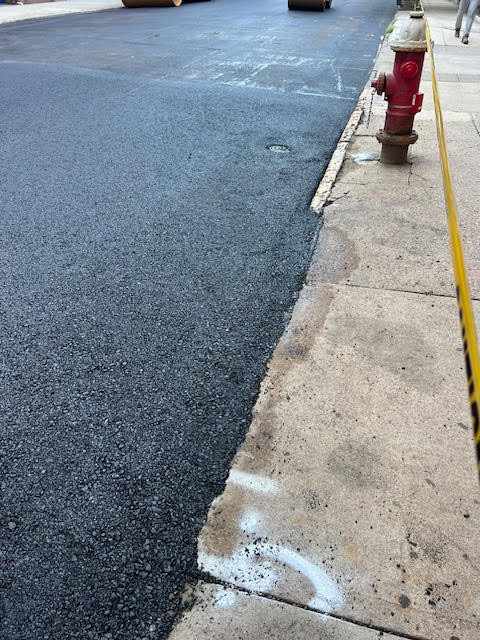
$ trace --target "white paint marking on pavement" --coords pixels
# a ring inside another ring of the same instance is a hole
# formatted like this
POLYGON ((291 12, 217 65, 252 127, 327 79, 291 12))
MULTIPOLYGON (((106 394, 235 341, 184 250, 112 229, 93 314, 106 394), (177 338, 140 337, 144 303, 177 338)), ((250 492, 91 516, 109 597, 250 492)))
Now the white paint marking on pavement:
POLYGON ((263 63, 265 64, 261 64, 250 74, 249 78, 251 78, 255 76, 262 71, 271 66, 271 63, 263 63))
POLYGON ((315 590, 315 595, 309 602, 310 607, 328 613, 341 604, 343 600, 342 594, 338 586, 325 571, 298 553, 284 547, 276 546, 272 547, 268 544, 262 543, 263 551, 263 556, 269 557, 285 564, 302 574, 310 581, 315 590))
POLYGON ((339 141, 328 166, 312 200, 310 206, 313 211, 319 215, 322 211, 323 207, 329 196, 343 162, 349 142, 355 131, 362 115, 366 98, 370 91, 370 86, 365 86, 355 108, 352 113, 339 141))
POLYGON ((250 556, 255 552, 255 545, 248 545, 248 546, 236 552, 229 558, 221 557, 210 554, 199 552, 198 557, 198 565, 200 570, 208 573, 228 583, 237 585, 248 591, 256 593, 268 593, 272 588, 277 578, 277 573, 270 562, 253 562, 254 558, 250 556))
POLYGON ((332 99, 340 100, 355 101, 355 98, 333 94, 319 93, 315 92, 299 91, 294 92, 301 95, 313 96, 325 98, 332 99))
POLYGON ((213 603, 215 607, 222 608, 229 608, 235 604, 236 598, 236 594, 232 591, 226 590, 216 594, 215 598, 213 603))
POLYGON ((355 163, 360 165, 364 165, 371 164, 378 162, 380 158, 380 152, 359 152, 351 156, 355 163))
POLYGON ((330 62, 330 67, 337 80, 336 84, 336 88, 339 93, 341 93, 343 89, 343 84, 341 75, 339 69, 335 67, 335 63, 332 59, 330 62))
POLYGON ((261 514, 254 510, 249 510, 245 512, 245 513, 239 523, 239 529, 245 533, 252 534, 258 534, 262 532, 263 528, 262 523, 262 519, 261 514))
POLYGON ((276 481, 262 476, 234 469, 232 469, 227 482, 231 483, 256 492, 266 494, 274 494, 279 492, 279 487, 276 481))
POLYGON ((287 548, 266 542, 259 542, 250 544, 235 552, 230 558, 226 558, 200 552, 198 556, 198 564, 200 569, 228 583, 240 586, 248 591, 256 593, 271 593, 274 586, 278 580, 278 571, 272 563, 279 563, 287 566, 305 576, 311 583, 315 593, 314 597, 309 601, 308 606, 324 613, 330 613, 343 603, 343 596, 338 586, 325 571, 298 553, 287 548))

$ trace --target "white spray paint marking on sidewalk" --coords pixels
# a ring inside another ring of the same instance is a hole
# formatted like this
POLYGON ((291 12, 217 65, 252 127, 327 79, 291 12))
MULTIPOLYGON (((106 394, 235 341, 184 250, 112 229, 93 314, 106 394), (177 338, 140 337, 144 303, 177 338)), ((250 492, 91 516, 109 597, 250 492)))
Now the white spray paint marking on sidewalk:
MULTIPOLYGON (((279 544, 275 541, 269 542, 270 535, 265 524, 265 519, 261 512, 253 508, 245 510, 238 522, 238 528, 246 538, 246 546, 241 546, 229 557, 198 551, 198 565, 199 569, 231 585, 235 585, 247 591, 259 594, 271 592, 278 581, 288 579, 288 570, 285 576, 285 567, 304 576, 311 584, 314 594, 307 606, 327 614, 343 603, 343 594, 332 578, 321 568, 309 559, 299 553, 279 544), (254 542, 248 542, 253 536, 258 539, 254 542)), ((232 469, 226 484, 234 485, 261 495, 277 495, 281 491, 278 483, 270 478, 236 469, 232 469)), ((227 608, 235 604, 235 598, 222 595, 214 604, 220 608, 227 608)))
POLYGON ((262 476, 234 469, 232 469, 229 475, 227 482, 253 491, 258 493, 267 494, 274 494, 279 492, 279 486, 276 481, 262 476))
POLYGON ((271 545, 266 543, 251 545, 256 553, 262 553, 263 556, 284 564, 303 575, 310 581, 315 592, 314 597, 309 601, 308 605, 312 608, 328 613, 343 602, 343 597, 341 592, 337 585, 324 570, 319 567, 300 554, 287 548, 276 545, 271 545))
POLYGON ((240 521, 239 526, 240 530, 246 533, 252 534, 261 532, 263 527, 262 526, 262 520, 261 516, 257 511, 253 510, 248 510, 244 515, 240 521))
MULTIPOLYGON (((322 569, 298 553, 280 545, 263 542, 249 544, 234 553, 230 558, 226 558, 200 552, 198 556, 198 563, 201 570, 227 583, 258 594, 269 593, 279 580, 279 574, 273 563, 283 564, 306 577, 312 585, 315 594, 308 603, 309 607, 325 613, 333 612, 343 601, 343 596, 338 586, 330 576, 322 569)), ((221 606, 230 606, 224 602, 221 606)))
POLYGON ((248 591, 256 593, 268 593, 274 585, 277 579, 277 573, 271 562, 258 561, 260 555, 256 550, 257 545, 250 544, 236 551, 232 556, 228 558, 200 552, 198 556, 198 565, 201 570, 212 575, 221 580, 232 585, 236 585, 248 591))
POLYGON ((235 604, 236 598, 236 594, 232 591, 223 591, 218 593, 214 600, 214 606, 220 608, 225 609, 231 607, 235 604))
MULTIPOLYGON (((282 565, 303 575, 312 585, 314 596, 308 601, 308 606, 324 613, 330 613, 343 602, 343 595, 336 583, 324 570, 297 552, 273 542, 268 542, 264 539, 250 543, 234 552, 232 556, 228 558, 202 552, 198 553, 198 565, 200 569, 231 585, 235 585, 255 593, 269 593, 280 579, 280 569, 282 565)), ((253 509, 245 512, 239 522, 239 529, 248 535, 264 536, 263 516, 253 509)), ((234 604, 234 598, 230 601, 219 601, 216 606, 227 607, 234 604)))

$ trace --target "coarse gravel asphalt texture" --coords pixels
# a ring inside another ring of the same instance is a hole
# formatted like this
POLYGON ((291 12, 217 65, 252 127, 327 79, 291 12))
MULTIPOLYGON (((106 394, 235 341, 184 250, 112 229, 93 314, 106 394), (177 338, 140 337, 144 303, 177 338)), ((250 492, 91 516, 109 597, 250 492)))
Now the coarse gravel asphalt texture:
POLYGON ((177 613, 185 581, 195 575, 197 537, 213 498, 222 490, 233 455, 245 435, 266 364, 282 332, 304 277, 319 221, 307 206, 371 69, 380 38, 395 11, 394 0, 336 0, 325 13, 287 12, 286 0, 216 0, 171 9, 126 9, 17 23, 0 27, 1 305, 1 440, 0 585, 2 593, 0 638, 11 640, 134 640, 166 637, 177 613))

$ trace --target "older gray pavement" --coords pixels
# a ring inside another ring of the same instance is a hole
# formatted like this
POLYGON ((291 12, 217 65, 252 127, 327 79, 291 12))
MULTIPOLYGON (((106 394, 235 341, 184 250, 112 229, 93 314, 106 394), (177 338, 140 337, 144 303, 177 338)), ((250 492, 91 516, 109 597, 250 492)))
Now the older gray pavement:
POLYGON ((60 0, 55 2, 44 2, 28 4, 15 4, 13 5, 4 3, 0 4, 0 24, 4 24, 18 21, 59 16, 80 13, 85 13, 115 9, 125 8, 121 0, 60 0))
MULTIPOLYGON (((323 212, 324 222, 306 281, 289 326, 273 354, 245 444, 238 452, 225 489, 212 506, 198 544, 198 564, 204 582, 170 638, 174 640, 208 637, 244 640, 279 638, 324 638, 389 637, 429 640, 472 640, 480 637, 480 554, 479 550, 480 502, 441 179, 428 67, 423 84, 425 95, 424 111, 417 117, 418 143, 412 148, 411 163, 403 167, 381 166, 374 133, 384 121, 385 104, 375 98, 369 127, 366 113, 349 145, 346 159, 323 212)), ((425 2, 436 45, 435 53, 453 174, 477 319, 480 314, 480 243, 478 167, 480 163, 480 32, 476 24, 467 47, 454 38, 455 4, 425 2)), ((390 71, 393 55, 385 43, 375 67, 390 71)))

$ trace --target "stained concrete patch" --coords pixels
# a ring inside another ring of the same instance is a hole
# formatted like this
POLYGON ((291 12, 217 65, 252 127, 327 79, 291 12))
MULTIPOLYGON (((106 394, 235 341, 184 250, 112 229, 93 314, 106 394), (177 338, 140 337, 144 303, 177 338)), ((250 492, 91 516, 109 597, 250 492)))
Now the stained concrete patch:
MULTIPOLYGON (((395 289, 454 296, 450 251, 442 195, 436 191, 426 190, 424 181, 419 178, 417 183, 413 185, 409 166, 403 169, 406 179, 410 175, 410 188, 404 192, 402 198, 392 198, 391 207, 387 209, 372 198, 376 184, 353 185, 348 182, 338 182, 331 194, 332 203, 324 211, 324 226, 321 237, 314 254, 309 276, 310 281, 318 281, 349 284, 356 286, 395 289)), ((480 291, 480 283, 475 276, 472 282, 475 292, 480 291)), ((384 170, 379 166, 376 170, 376 176, 384 170)))
POLYGON ((268 640, 274 638, 281 639, 310 640, 314 638, 325 640, 374 640, 380 638, 384 640, 395 640, 396 636, 357 626, 347 622, 322 615, 287 604, 256 596, 250 596, 238 590, 210 584, 200 583, 194 593, 195 606, 184 614, 170 636, 170 640, 200 640, 205 637, 211 640, 268 640))

